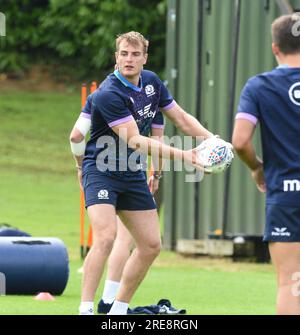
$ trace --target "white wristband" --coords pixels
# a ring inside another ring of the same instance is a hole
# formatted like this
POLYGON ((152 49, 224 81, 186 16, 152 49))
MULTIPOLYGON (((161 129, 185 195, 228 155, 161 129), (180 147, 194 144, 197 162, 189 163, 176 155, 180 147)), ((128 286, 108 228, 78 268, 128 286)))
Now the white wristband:
POLYGON ((84 155, 85 151, 86 144, 85 143, 85 138, 84 140, 78 143, 73 143, 75 142, 70 141, 71 150, 74 155, 76 156, 80 156, 84 155))

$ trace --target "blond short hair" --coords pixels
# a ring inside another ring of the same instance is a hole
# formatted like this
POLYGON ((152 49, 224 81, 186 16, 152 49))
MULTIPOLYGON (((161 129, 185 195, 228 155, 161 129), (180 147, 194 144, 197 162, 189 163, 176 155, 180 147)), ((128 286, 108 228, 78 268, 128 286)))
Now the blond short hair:
POLYGON ((282 53, 287 54, 295 54, 300 53, 300 35, 299 31, 300 23, 300 18, 299 14, 295 14, 283 15, 276 19, 272 24, 272 37, 273 41, 279 48, 282 53))
POLYGON ((119 51, 119 47, 120 43, 124 40, 128 42, 129 44, 134 46, 141 45, 143 46, 143 50, 144 54, 146 54, 148 50, 149 42, 143 35, 138 32, 133 31, 118 35, 116 41, 116 51, 119 51))

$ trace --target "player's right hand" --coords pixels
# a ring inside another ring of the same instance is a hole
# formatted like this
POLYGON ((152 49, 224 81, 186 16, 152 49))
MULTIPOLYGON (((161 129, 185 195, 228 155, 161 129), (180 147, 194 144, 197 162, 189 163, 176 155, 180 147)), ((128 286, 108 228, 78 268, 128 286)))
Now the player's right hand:
POLYGON ((251 175, 255 182, 257 187, 260 192, 265 193, 266 191, 266 186, 264 176, 263 168, 263 164, 261 163, 256 169, 251 171, 251 175))

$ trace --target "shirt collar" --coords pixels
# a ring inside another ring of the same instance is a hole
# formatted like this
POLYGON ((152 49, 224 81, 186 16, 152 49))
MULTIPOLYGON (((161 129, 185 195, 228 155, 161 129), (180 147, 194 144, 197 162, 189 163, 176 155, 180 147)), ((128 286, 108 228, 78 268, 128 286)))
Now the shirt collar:
POLYGON ((141 87, 136 86, 128 81, 125 77, 124 78, 118 70, 115 70, 114 73, 115 76, 121 81, 123 85, 130 88, 134 90, 134 91, 141 92, 143 85, 142 81, 142 77, 140 75, 140 82, 139 80, 140 86, 141 87))
POLYGON ((286 64, 281 64, 277 66, 278 69, 283 68, 288 68, 290 67, 286 64))

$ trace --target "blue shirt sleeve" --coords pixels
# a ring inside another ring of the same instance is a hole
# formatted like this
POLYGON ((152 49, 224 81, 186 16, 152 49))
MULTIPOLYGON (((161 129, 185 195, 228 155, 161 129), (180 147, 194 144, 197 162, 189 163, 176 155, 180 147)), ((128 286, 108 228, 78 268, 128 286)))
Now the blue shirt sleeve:
POLYGON ((255 85, 254 79, 250 79, 246 84, 243 89, 241 93, 237 113, 250 114, 256 118, 257 119, 259 119, 259 112, 258 103, 255 94, 255 90, 257 89, 255 85))
POLYGON ((155 115, 155 117, 153 118, 151 127, 154 128, 163 128, 164 126, 164 117, 162 113, 163 112, 158 111, 155 115))
POLYGON ((171 105, 174 100, 172 96, 169 92, 167 88, 165 86, 163 82, 161 85, 161 94, 159 103, 159 107, 164 108, 170 105, 171 105))
POLYGON ((118 93, 111 91, 98 90, 93 96, 92 102, 97 111, 101 113, 101 115, 107 123, 109 127, 113 127, 126 122, 133 120, 133 116, 127 106, 125 101, 118 93))

